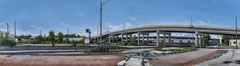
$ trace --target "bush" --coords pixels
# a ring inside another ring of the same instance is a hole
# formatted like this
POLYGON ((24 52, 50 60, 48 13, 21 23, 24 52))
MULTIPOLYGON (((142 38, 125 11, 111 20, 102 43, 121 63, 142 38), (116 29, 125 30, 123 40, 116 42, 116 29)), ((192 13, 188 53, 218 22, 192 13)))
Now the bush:
POLYGON ((107 46, 102 46, 89 50, 92 52, 109 52, 110 48, 107 46))
POLYGON ((1 38, 0 41, 0 45, 13 46, 17 45, 15 44, 17 43, 13 40, 12 40, 5 38, 1 38))
POLYGON ((36 39, 31 39, 27 41, 29 42, 28 43, 34 44, 38 44, 40 42, 36 39))

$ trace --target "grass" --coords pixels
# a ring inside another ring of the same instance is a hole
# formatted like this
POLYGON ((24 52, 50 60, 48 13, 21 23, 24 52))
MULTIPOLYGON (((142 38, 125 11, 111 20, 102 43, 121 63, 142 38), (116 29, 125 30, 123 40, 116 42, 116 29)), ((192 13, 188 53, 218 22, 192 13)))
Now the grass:
POLYGON ((110 49, 109 52, 122 52, 127 50, 129 49, 110 49))
POLYGON ((112 54, 118 54, 118 52, 122 52, 127 50, 129 49, 103 49, 103 51, 95 51, 97 50, 101 50, 102 48, 99 49, 87 51, 83 51, 86 53, 92 55, 99 55, 112 54))

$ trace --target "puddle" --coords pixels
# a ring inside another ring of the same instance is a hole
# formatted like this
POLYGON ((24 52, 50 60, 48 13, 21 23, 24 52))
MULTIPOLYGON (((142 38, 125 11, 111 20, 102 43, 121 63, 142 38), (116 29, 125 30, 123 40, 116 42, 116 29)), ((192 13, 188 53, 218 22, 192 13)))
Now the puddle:
POLYGON ((224 61, 223 64, 225 64, 234 63, 232 61, 224 61))
POLYGON ((240 64, 240 60, 236 60, 234 61, 238 64, 240 64))
POLYGON ((19 58, 23 58, 21 57, 25 58, 26 57, 30 57, 32 55, 10 55, 9 57, 19 58))

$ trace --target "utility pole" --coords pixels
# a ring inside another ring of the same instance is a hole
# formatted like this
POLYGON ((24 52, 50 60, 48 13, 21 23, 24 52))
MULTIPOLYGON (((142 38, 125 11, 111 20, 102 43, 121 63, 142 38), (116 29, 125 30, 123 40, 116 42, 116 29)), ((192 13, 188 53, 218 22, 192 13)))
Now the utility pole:
POLYGON ((191 20, 190 23, 191 21, 190 25, 192 26, 192 14, 191 16, 191 20))
POLYGON ((14 22, 14 37, 16 40, 16 19, 14 22))
POLYGON ((102 43, 101 39, 102 41, 102 4, 103 6, 102 1, 100 1, 100 43, 102 43))
POLYGON ((42 33, 40 29, 40 36, 42 36, 42 33))
POLYGON ((238 49, 238 45, 237 38, 237 16, 235 17, 235 21, 236 31, 235 29, 236 33, 236 49, 238 49))
POLYGON ((9 32, 9 25, 10 24, 6 23, 7 28, 7 32, 9 32))
POLYGON ((107 34, 109 31, 109 25, 111 24, 107 24, 107 34))
POLYGON ((106 1, 101 2, 103 1, 100 1, 100 43, 103 43, 101 42, 102 40, 102 8, 104 5, 105 4, 110 0, 104 0, 106 1))

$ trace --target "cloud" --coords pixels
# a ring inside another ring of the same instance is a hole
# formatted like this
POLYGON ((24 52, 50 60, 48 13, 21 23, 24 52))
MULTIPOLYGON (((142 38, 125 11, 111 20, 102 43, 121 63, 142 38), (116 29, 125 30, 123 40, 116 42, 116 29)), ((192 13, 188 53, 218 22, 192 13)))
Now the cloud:
POLYGON ((70 25, 65 23, 60 23, 59 26, 66 27, 70 27, 70 25))
POLYGON ((116 25, 108 24, 107 27, 108 27, 110 31, 122 30, 124 28, 125 29, 130 28, 131 24, 128 22, 126 22, 126 23, 118 25, 116 25))
POLYGON ((196 20, 197 23, 199 23, 199 25, 210 25, 211 21, 207 21, 207 22, 200 20, 196 20))
POLYGON ((59 25, 56 29, 55 27, 55 31, 64 32, 62 33, 67 33, 67 28, 71 29, 69 31, 69 33, 74 33, 82 35, 88 36, 88 33, 85 32, 85 29, 88 28, 90 29, 92 33, 91 32, 92 36, 94 36, 98 35, 98 27, 97 27, 94 25, 81 25, 83 26, 69 24, 65 23, 59 23, 59 25))
POLYGON ((110 30, 115 31, 115 30, 119 30, 120 29, 120 25, 115 25, 109 24, 108 26, 110 30))
POLYGON ((38 29, 43 29, 43 28, 35 25, 31 25, 31 27, 38 29))
POLYGON ((131 20, 136 20, 136 18, 134 17, 129 16, 128 18, 131 20))

